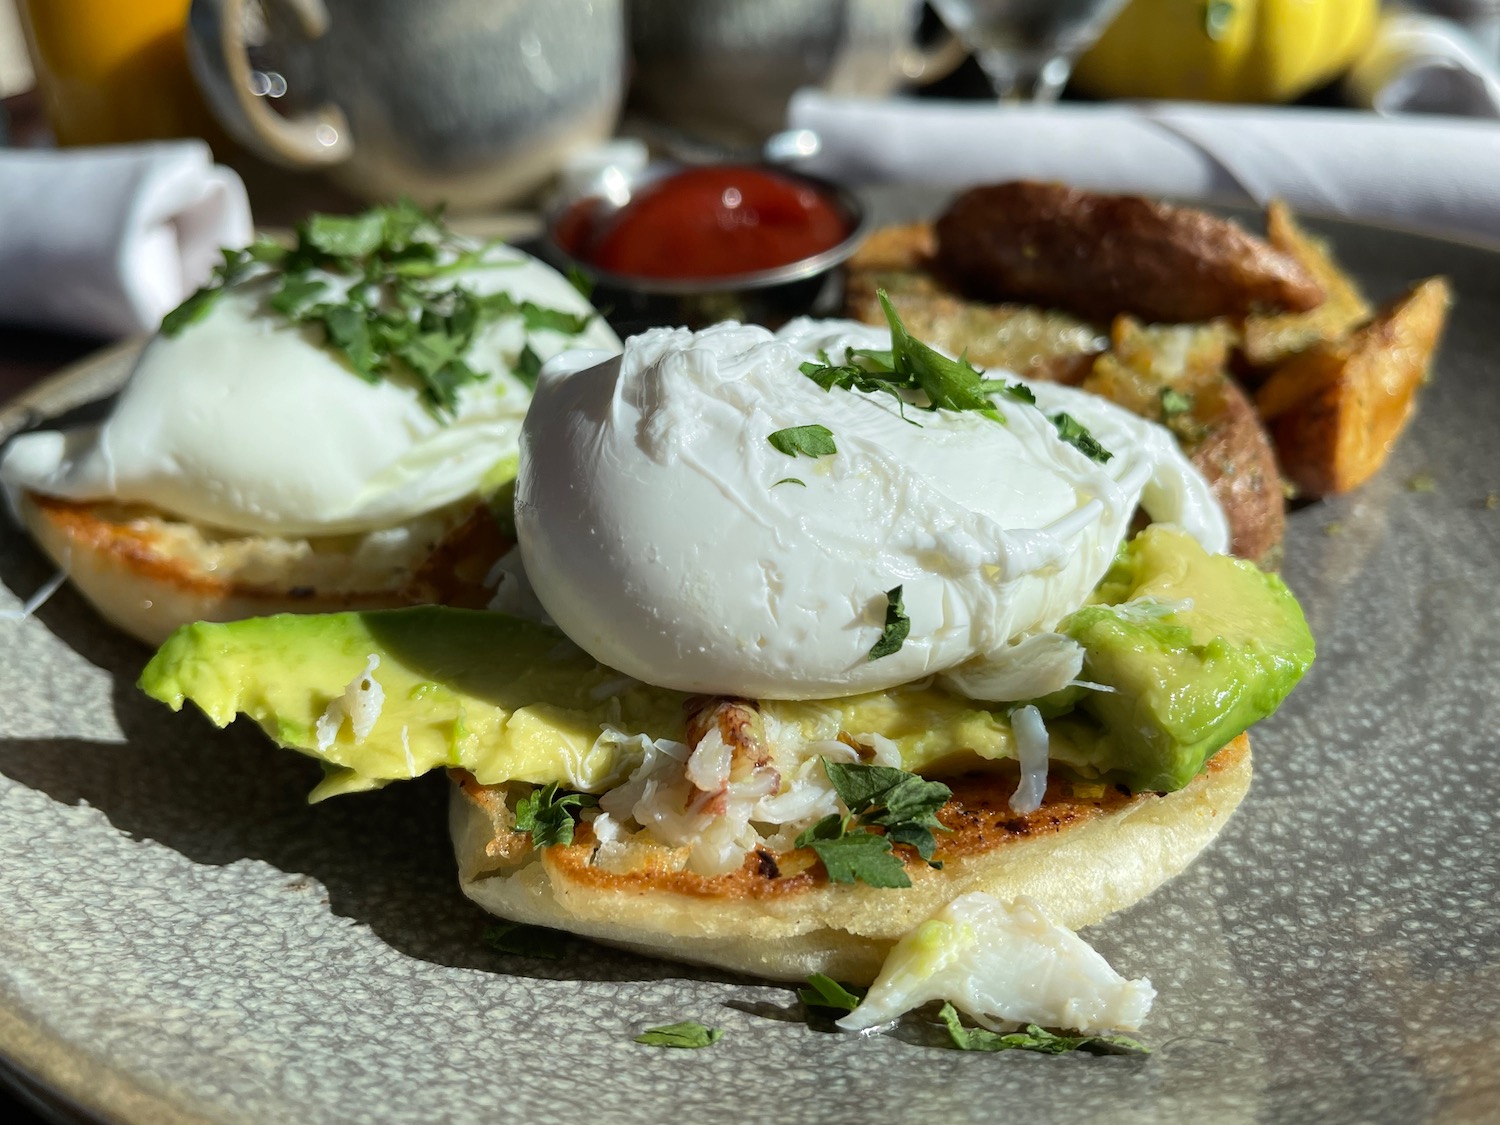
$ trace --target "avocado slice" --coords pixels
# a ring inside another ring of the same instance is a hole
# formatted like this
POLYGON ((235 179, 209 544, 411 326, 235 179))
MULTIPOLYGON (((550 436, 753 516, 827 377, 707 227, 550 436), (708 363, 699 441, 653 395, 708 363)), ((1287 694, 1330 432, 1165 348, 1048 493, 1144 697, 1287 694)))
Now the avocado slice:
POLYGON ((1075 705, 1102 725, 1108 737, 1099 742, 1097 768, 1136 790, 1170 791, 1183 787, 1201 770, 1207 758, 1255 722, 1273 713, 1313 662, 1314 642, 1299 604, 1280 578, 1245 561, 1205 552, 1187 533, 1153 524, 1125 545, 1095 593, 1100 602, 1070 614, 1057 628, 1086 649, 1081 678, 1113 690, 1084 692, 1075 705))
POLYGON ((280 744, 319 758, 327 775, 311 799, 377 787, 442 767, 464 767, 484 785, 519 779, 541 785, 554 780, 576 789, 599 791, 622 780, 638 758, 599 734, 606 724, 625 731, 650 731, 653 738, 683 738, 685 694, 641 684, 600 665, 556 630, 498 613, 435 607, 319 615, 283 615, 185 626, 172 635, 146 667, 138 684, 147 694, 177 710, 190 698, 221 728, 243 711, 280 744), (358 737, 352 721, 339 722, 332 740, 319 738, 319 721, 350 686, 365 678, 372 656, 379 661, 369 673, 385 696, 371 728, 358 737))
MULTIPOLYGON (((599 792, 621 782, 640 759, 638 736, 682 741, 687 694, 640 683, 602 666, 554 629, 499 613, 428 606, 378 612, 280 616, 186 626, 170 637, 140 677, 142 690, 176 710, 191 699, 220 727, 245 712, 278 743, 318 758, 327 773, 311 799, 378 787, 438 768, 463 767, 485 785, 513 781, 599 792), (349 702, 360 684, 378 687, 379 707, 365 704, 362 725, 349 702)), ((1058 628, 1085 647, 1083 679, 1115 690, 1098 692, 1077 684, 1044 701, 1054 761, 1140 789, 1167 791, 1186 785, 1212 753, 1279 704, 1312 661, 1313 644, 1300 608, 1282 582, 1247 563, 1207 554, 1182 532, 1154 526, 1125 546, 1095 595, 1103 602, 1071 614, 1058 628)), ((959 773, 1016 757, 1007 715, 923 683, 834 700, 760 702, 766 720, 795 729, 804 741, 879 735, 894 742, 904 769, 934 775, 959 773)))

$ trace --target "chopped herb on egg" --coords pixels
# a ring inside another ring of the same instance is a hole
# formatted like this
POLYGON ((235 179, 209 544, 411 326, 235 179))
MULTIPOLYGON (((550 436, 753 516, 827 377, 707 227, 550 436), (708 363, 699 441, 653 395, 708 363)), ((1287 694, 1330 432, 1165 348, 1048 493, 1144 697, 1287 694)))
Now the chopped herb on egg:
POLYGON ((775 431, 768 436, 769 443, 781 453, 794 457, 801 455, 815 458, 820 456, 836 454, 837 450, 832 431, 819 424, 809 424, 775 431))
POLYGON ((1102 464, 1110 460, 1114 456, 1091 434, 1088 429, 1067 413, 1063 412, 1051 416, 1051 420, 1056 428, 1062 440, 1072 445, 1090 459, 1102 464))
POLYGON ((885 291, 880 289, 877 295, 892 333, 892 368, 925 392, 932 407, 960 411, 973 410, 1000 423, 1005 421, 1004 415, 995 407, 984 385, 984 377, 963 357, 953 360, 911 336, 901 321, 885 291))
POLYGON ((883 631, 880 637, 868 652, 867 661, 873 661, 897 652, 902 646, 910 633, 910 621, 905 613, 902 598, 902 587, 898 585, 886 593, 887 605, 883 631))
POLYGON ((634 1042, 656 1047, 687 1049, 697 1049, 711 1046, 724 1036, 723 1030, 708 1027, 696 1021, 691 1020, 649 1029, 634 1037, 634 1042))
POLYGON ((1015 1049, 1050 1054, 1059 1054, 1077 1051, 1099 1054, 1122 1054, 1147 1055, 1151 1049, 1134 1038, 1122 1035, 1063 1035, 1029 1023, 1022 1031, 999 1033, 982 1028, 964 1026, 957 1011, 951 1003, 945 1001, 939 1014, 955 1048, 965 1051, 996 1052, 1015 1049))
MULTIPOLYGON (((519 317, 527 334, 548 331, 574 337, 585 330, 595 314, 569 312, 520 301, 503 292, 479 294, 458 286, 442 287, 439 280, 468 270, 516 267, 520 262, 490 256, 494 243, 473 247, 452 235, 439 215, 405 201, 352 216, 314 214, 298 226, 296 244, 288 247, 263 237, 245 249, 227 250, 211 281, 163 318, 161 331, 171 337, 205 316, 225 290, 248 279, 257 264, 281 273, 275 290, 266 301, 267 308, 291 323, 319 327, 327 347, 343 358, 353 372, 370 383, 400 375, 416 380, 428 409, 440 419, 456 415, 461 388, 486 379, 463 358, 480 334, 498 321, 519 317), (339 296, 326 279, 330 275, 354 279, 347 291, 339 296)), ((528 341, 516 361, 516 378, 533 389, 540 360, 528 341)))
POLYGON ((515 375, 529 390, 534 391, 543 361, 528 343, 523 348, 517 359, 515 370, 515 375))
POLYGON ((772 484, 772 488, 776 487, 782 484, 794 484, 804 488, 806 487, 806 482, 798 478, 790 477, 782 478, 772 484))

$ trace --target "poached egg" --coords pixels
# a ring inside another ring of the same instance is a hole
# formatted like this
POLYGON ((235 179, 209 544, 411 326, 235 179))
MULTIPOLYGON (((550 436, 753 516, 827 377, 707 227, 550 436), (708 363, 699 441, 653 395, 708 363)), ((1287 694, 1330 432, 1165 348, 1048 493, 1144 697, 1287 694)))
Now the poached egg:
MULTIPOLYGON (((890 349, 890 331, 850 322, 799 319, 778 332, 730 323, 696 332, 659 328, 628 340, 622 355, 572 353, 544 366, 521 436, 515 522, 525 574, 542 608, 565 633, 600 662, 647 683, 686 691, 774 699, 811 699, 887 689, 946 671, 970 688, 1011 679, 1019 650, 1058 649, 1061 686, 1076 674, 1066 647, 1035 642, 1083 603, 1112 561, 1139 504, 1157 521, 1179 524, 1212 552, 1227 550, 1228 526, 1208 486, 1166 430, 1093 395, 1062 386, 1036 384, 1036 405, 1000 396, 1003 424, 979 413, 904 408, 888 394, 822 388, 798 369, 847 348, 890 349), (837 452, 817 457, 787 455, 768 440, 772 433, 811 424, 831 430, 837 452), (1051 417, 1061 411, 1083 423, 1114 456, 1099 464, 1062 439, 1051 417), (898 586, 911 629, 898 650, 872 660, 898 586)), ((1021 676, 1028 694, 1039 694, 1035 677, 1021 676)))
MULTIPOLYGON (((262 309, 273 286, 266 273, 225 291, 205 317, 172 336, 158 334, 148 343, 105 423, 68 432, 44 431, 16 438, 0 465, 0 480, 8 486, 78 501, 112 500, 147 504, 177 518, 238 533, 289 536, 359 533, 392 527, 476 493, 489 473, 513 457, 531 393, 513 373, 524 345, 544 360, 569 347, 619 350, 619 339, 597 315, 578 337, 544 328, 527 333, 519 317, 505 317, 479 334, 463 358, 486 379, 460 388, 455 417, 439 419, 429 410, 415 381, 389 378, 366 383, 321 344, 320 330, 293 324, 262 309)), ((506 292, 515 299, 570 313, 593 313, 586 299, 555 270, 518 250, 495 246, 479 265, 453 274, 448 283, 480 293, 506 292)), ((323 275, 326 282, 347 287, 349 280, 323 275)))

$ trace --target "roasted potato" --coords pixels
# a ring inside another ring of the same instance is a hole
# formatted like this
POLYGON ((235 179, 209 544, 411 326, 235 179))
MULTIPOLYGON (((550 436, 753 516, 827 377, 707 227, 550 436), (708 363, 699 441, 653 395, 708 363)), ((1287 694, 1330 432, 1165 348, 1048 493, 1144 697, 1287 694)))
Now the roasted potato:
POLYGON ((849 263, 846 285, 846 313, 870 324, 886 323, 875 293, 884 288, 908 328, 920 339, 956 354, 966 351, 971 360, 983 367, 1001 367, 1032 378, 1074 384, 1082 380, 1108 342, 1101 328, 1063 312, 1026 305, 999 305, 968 300, 954 293, 933 270, 932 251, 936 240, 930 223, 916 223, 877 230, 849 263))
POLYGON ((1284 473, 1305 496, 1345 492, 1358 486, 1378 470, 1414 409, 1417 388, 1426 380, 1451 300, 1449 284, 1441 277, 1423 281, 1345 339, 1321 342, 1285 361, 1256 393, 1256 405, 1270 428, 1284 473))
POLYGON ((989 299, 1026 301, 1070 311, 1088 320, 1107 322, 1119 313, 1154 322, 1194 322, 1280 311, 1305 312, 1322 304, 1325 293, 1304 265, 1229 221, 1199 210, 1173 206, 1134 196, 1106 195, 1050 184, 1021 181, 974 188, 960 196, 936 222, 938 266, 957 280, 967 295, 989 299))
POLYGON ((1227 357, 1238 336, 1226 321, 1181 326, 1143 325, 1129 317, 1118 317, 1113 328, 1110 351, 1097 358, 1082 387, 1168 427, 1209 482, 1230 523, 1232 553, 1271 568, 1278 562, 1285 524, 1283 491, 1271 444, 1247 396, 1226 373, 1227 357))
POLYGON ((1372 309, 1354 281, 1338 267, 1325 243, 1302 232, 1284 203, 1272 202, 1267 210, 1267 239, 1273 247, 1297 260, 1325 293, 1325 301, 1311 311, 1250 316, 1244 321, 1237 372, 1251 384, 1260 382, 1272 367, 1320 342, 1340 339, 1370 318, 1372 309))

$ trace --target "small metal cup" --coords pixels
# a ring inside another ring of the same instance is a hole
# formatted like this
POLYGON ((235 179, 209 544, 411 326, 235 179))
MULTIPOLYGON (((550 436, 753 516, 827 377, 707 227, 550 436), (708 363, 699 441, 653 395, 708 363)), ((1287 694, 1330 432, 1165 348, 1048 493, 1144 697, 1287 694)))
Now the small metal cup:
POLYGON ((776 328, 797 315, 837 315, 843 300, 843 272, 837 268, 852 256, 867 235, 871 224, 864 204, 851 190, 827 180, 777 167, 775 174, 813 187, 841 213, 848 223, 849 233, 837 246, 775 268, 719 277, 682 279, 631 276, 603 270, 573 256, 556 237, 556 227, 566 211, 582 200, 596 200, 603 216, 626 205, 636 191, 682 168, 678 163, 659 162, 633 173, 613 172, 609 190, 574 194, 556 200, 547 210, 540 254, 562 269, 577 271, 594 283, 592 299, 622 336, 665 324, 697 329, 726 319, 776 328))

